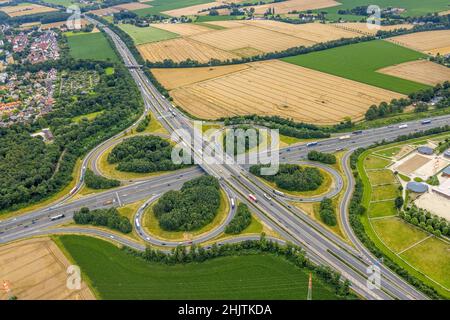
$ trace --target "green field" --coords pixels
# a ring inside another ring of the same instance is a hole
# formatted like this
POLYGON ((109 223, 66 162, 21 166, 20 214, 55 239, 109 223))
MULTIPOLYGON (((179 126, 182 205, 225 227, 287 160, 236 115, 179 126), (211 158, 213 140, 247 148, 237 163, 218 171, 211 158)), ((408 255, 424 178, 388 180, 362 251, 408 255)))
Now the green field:
POLYGON ((172 10, 201 4, 211 2, 210 0, 155 0, 147 2, 144 3, 150 5, 153 7, 136 10, 133 11, 140 16, 144 16, 150 14, 159 14, 164 11, 172 10))
POLYGON ((401 149, 401 147, 391 147, 393 148, 389 148, 381 150, 376 152, 376 154, 386 157, 393 157, 399 153, 401 149))
POLYGON ((178 34, 164 30, 153 27, 139 27, 129 24, 119 24, 119 27, 124 31, 131 36, 135 44, 138 45, 146 43, 155 42, 175 38, 179 36, 178 34))
POLYGON ((395 177, 392 171, 387 169, 383 169, 385 170, 378 170, 368 171, 367 174, 372 185, 390 184, 394 184, 397 182, 395 177))
POLYGON ((384 185, 376 186, 372 187, 373 192, 372 195, 372 201, 377 201, 382 200, 393 199, 397 197, 400 193, 401 192, 397 189, 399 185, 390 184, 392 185, 384 185))
POLYGON ((450 288, 450 256, 449 252, 450 248, 449 244, 433 237, 426 240, 401 254, 400 256, 427 274, 431 276, 431 278, 438 281, 447 288, 450 288))
POLYGON ((419 229, 411 225, 404 222, 401 218, 395 217, 388 217, 388 218, 376 220, 372 220, 372 224, 374 229, 386 245, 390 247, 393 251, 397 253, 410 247, 410 246, 427 237, 427 234, 419 229))
POLYGON ((442 11, 449 10, 449 4, 448 0, 374 0, 369 2, 365 0, 341 0, 337 2, 343 4, 339 6, 317 10, 319 12, 328 12, 327 18, 332 19, 342 18, 348 20, 359 20, 365 17, 353 15, 339 15, 337 12, 342 9, 350 9, 359 6, 367 5, 371 4, 380 6, 382 8, 394 7, 403 8, 407 10, 402 16, 414 16, 425 15, 428 13, 438 12, 442 11))
POLYGON ((393 200, 388 200, 386 201, 374 202, 370 203, 369 209, 368 211, 371 218, 380 217, 391 216, 397 214, 397 211, 393 200))
POLYGON ((429 88, 431 87, 426 85, 376 72, 379 69, 397 64, 424 58, 424 54, 381 40, 364 42, 296 56, 280 59, 284 61, 334 75, 405 94, 429 88))
POLYGON ((364 159, 364 167, 367 169, 382 169, 389 165, 391 163, 389 160, 383 159, 379 157, 371 156, 369 156, 364 159))
MULTIPOLYGON (((85 236, 65 235, 58 238, 59 244, 63 246, 63 250, 69 254, 74 263, 81 268, 83 275, 99 297, 103 299, 306 299, 309 273, 296 267, 285 259, 268 254, 248 255, 218 258, 201 263, 192 263, 180 265, 169 265, 157 263, 152 263, 133 257, 122 251, 109 242, 85 236)), ((313 277, 314 299, 337 299, 334 290, 313 277)))
POLYGON ((82 34, 74 34, 67 37, 69 47, 71 56, 76 59, 88 59, 92 60, 115 61, 119 61, 117 56, 111 47, 109 43, 101 31, 96 33, 82 34))

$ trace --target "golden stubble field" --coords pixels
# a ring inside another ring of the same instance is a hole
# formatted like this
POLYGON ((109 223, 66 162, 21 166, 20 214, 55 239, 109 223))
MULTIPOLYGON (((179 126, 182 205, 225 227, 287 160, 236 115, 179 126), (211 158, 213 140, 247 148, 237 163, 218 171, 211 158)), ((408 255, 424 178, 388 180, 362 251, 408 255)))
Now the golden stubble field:
POLYGON ((329 25, 315 23, 311 24, 295 25, 280 22, 264 20, 255 21, 225 21, 208 23, 225 27, 225 29, 217 30, 213 29, 205 30, 206 26, 201 26, 189 24, 178 25, 154 24, 155 27, 181 34, 181 38, 149 43, 137 46, 144 59, 153 62, 162 61, 166 59, 171 59, 176 62, 180 62, 189 59, 206 62, 212 59, 226 60, 236 58, 253 56, 265 53, 280 51, 294 47, 301 46, 307 47, 318 43, 345 38, 358 37, 362 34, 329 25))
POLYGON ((394 43, 420 51, 432 55, 437 55, 438 53, 442 55, 449 54, 450 52, 450 30, 438 30, 436 31, 431 31, 421 32, 403 35, 390 38, 388 40, 394 43))
POLYGON ((424 60, 420 60, 418 61, 413 61, 400 64, 388 67, 378 70, 378 72, 409 80, 430 85, 435 85, 446 81, 450 81, 450 69, 444 66, 430 61, 424 60))
POLYGON ((15 17, 35 14, 48 12, 57 11, 58 10, 50 7, 49 7, 36 4, 25 4, 27 5, 7 6, 1 7, 0 10, 1 11, 5 12, 8 16, 13 17, 15 17))
MULTIPOLYGON (((36 238, 12 243, 0 246, 0 280, 5 280, 9 282, 13 294, 20 300, 93 300, 95 297, 85 283, 83 282, 80 290, 69 290, 66 286, 67 275, 66 271, 69 265, 71 264, 54 242, 48 238, 36 238)), ((0 290, 0 300, 7 300, 7 294, 2 290, 0 290)))
POLYGON ((269 115, 276 115, 286 118, 292 118, 296 121, 302 121, 319 124, 334 124, 348 116, 355 120, 361 120, 370 105, 403 97, 403 95, 368 85, 313 70, 276 60, 248 63, 245 67, 227 66, 208 68, 152 70, 159 81, 170 89, 170 93, 176 104, 195 116, 205 119, 216 119, 221 117, 250 114, 269 115))
MULTIPOLYGON (((269 8, 274 9, 276 14, 286 14, 292 11, 301 11, 333 7, 341 4, 339 2, 332 0, 288 0, 282 2, 251 6, 247 8, 255 8, 255 14, 261 15, 265 13, 269 8)), ((226 0, 222 1, 219 1, 202 4, 163 12, 165 14, 178 17, 183 15, 187 16, 192 15, 205 15, 209 14, 209 11, 201 11, 211 8, 220 6, 224 4, 246 2, 245 0, 226 0)), ((219 14, 225 15, 229 13, 229 9, 220 9, 219 14)))

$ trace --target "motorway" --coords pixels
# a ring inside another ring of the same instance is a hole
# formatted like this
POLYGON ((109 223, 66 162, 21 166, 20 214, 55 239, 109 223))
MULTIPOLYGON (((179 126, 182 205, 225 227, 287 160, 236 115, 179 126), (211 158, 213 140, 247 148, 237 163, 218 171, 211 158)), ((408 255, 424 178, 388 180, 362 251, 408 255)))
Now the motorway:
MULTIPOLYGON (((48 208, 0 222, 0 242, 6 242, 38 234, 66 232, 61 229, 42 230, 47 227, 70 221, 72 212, 78 208, 85 206, 92 208, 130 203, 142 199, 152 201, 167 190, 180 188, 182 183, 206 172, 219 178, 222 186, 229 195, 247 203, 258 217, 286 240, 301 246, 313 262, 328 265, 339 272, 352 282, 352 289, 358 294, 367 299, 427 299, 422 293, 388 270, 383 270, 380 289, 369 290, 366 284, 368 267, 374 263, 374 259, 352 234, 351 228, 345 224, 345 230, 354 246, 350 245, 299 210, 288 203, 287 199, 273 195, 270 200, 263 196, 268 191, 266 186, 242 167, 236 164, 210 164, 202 163, 200 168, 190 168, 181 175, 177 172, 133 184, 48 208), (67 213, 65 218, 56 222, 49 221, 48 217, 62 212, 67 213), (258 199, 257 203, 248 201, 248 193, 254 194, 258 199)), ((147 111, 151 110, 161 121, 164 127, 170 132, 183 127, 188 134, 181 133, 179 137, 190 148, 196 157, 201 157, 202 153, 212 149, 208 142, 194 138, 194 144, 202 146, 200 151, 191 147, 193 127, 191 120, 187 118, 167 101, 148 80, 140 68, 130 68, 130 72, 141 91, 147 111)), ((400 130, 396 127, 389 127, 367 130, 361 135, 355 135, 349 140, 334 138, 321 141, 314 149, 320 151, 334 151, 341 148, 351 149, 368 146, 383 139, 390 140, 394 139, 400 134, 405 134, 450 123, 450 115, 433 119, 430 125, 424 126, 418 121, 408 123, 408 127, 400 130)), ((293 163, 304 160, 309 149, 303 145, 280 150, 280 161, 293 163)), ((137 66, 136 61, 120 38, 107 28, 103 29, 111 37, 126 65, 137 66)), ((341 206, 341 219, 346 220, 346 207, 354 186, 350 182, 344 194, 345 201, 341 206)), ((92 229, 72 228, 78 233, 93 233, 92 229)), ((352 182, 353 178, 350 171, 346 171, 347 178, 352 182)), ((151 243, 156 239, 146 240, 149 235, 143 234, 145 240, 151 243)), ((105 230, 104 237, 112 238, 105 230)), ((86 168, 87 161, 83 166, 82 171, 86 168)), ((232 217, 231 212, 226 219, 232 217)), ((143 217, 138 215, 138 221, 143 217)))

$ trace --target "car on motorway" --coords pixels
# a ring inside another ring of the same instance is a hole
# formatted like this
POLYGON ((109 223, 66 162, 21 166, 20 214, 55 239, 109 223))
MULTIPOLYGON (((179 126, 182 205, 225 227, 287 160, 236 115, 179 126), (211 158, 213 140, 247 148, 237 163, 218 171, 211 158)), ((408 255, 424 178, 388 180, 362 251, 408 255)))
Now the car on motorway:
POLYGON ((318 145, 318 142, 309 142, 311 143, 307 143, 306 146, 306 147, 310 147, 318 145))
POLYGON ((424 119, 426 120, 422 120, 421 123, 422 125, 431 124, 432 121, 429 119, 424 119))

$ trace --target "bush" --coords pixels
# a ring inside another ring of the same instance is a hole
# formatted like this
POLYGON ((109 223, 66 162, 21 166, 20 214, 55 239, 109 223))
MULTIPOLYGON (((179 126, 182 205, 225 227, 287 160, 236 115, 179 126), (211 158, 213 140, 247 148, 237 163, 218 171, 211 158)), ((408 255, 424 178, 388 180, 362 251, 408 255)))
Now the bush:
POLYGON ((107 159, 108 163, 113 164, 118 163, 117 170, 126 172, 149 173, 151 172, 177 170, 186 166, 183 164, 173 164, 171 157, 172 147, 169 142, 157 136, 135 136, 125 140, 113 148, 107 159))
POLYGON ((100 176, 96 175, 89 169, 87 169, 86 172, 84 181, 85 181, 87 187, 94 189, 107 189, 116 187, 120 186, 120 181, 112 179, 110 179, 100 176))
POLYGON ((275 183, 280 188, 291 191, 306 191, 317 190, 323 182, 324 177, 317 168, 303 167, 293 164, 280 164, 278 173, 274 175, 260 175, 261 169, 266 165, 254 165, 250 167, 250 172, 267 180, 275 183))
POLYGON ((206 176, 187 181, 179 191, 170 190, 162 196, 153 208, 153 212, 158 220, 161 228, 170 231, 188 231, 198 229, 211 222, 216 215, 220 205, 220 186, 217 179, 211 176, 206 176))
POLYGON ((319 152, 314 150, 312 151, 310 151, 307 156, 309 160, 321 162, 327 164, 335 164, 336 162, 336 157, 332 154, 319 152))
POLYGON ((336 215, 332 200, 327 198, 325 198, 321 201, 319 210, 320 216, 321 218, 324 223, 330 226, 335 226, 337 223, 336 215))
POLYGON ((136 128, 136 130, 137 132, 141 132, 145 131, 145 130, 150 123, 151 119, 151 117, 152 116, 148 115, 142 120, 141 120, 136 128))
POLYGON ((252 218, 251 213, 246 204, 242 203, 241 202, 238 206, 236 214, 230 222, 225 229, 225 233, 228 234, 238 234, 240 233, 250 225, 252 218))
POLYGON ((90 210, 85 207, 80 209, 80 211, 75 212, 73 218, 76 224, 88 224, 96 226, 104 226, 114 230, 117 230, 121 232, 126 234, 132 232, 132 226, 128 218, 120 215, 116 208, 102 209, 90 210))

